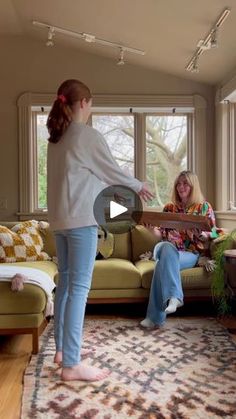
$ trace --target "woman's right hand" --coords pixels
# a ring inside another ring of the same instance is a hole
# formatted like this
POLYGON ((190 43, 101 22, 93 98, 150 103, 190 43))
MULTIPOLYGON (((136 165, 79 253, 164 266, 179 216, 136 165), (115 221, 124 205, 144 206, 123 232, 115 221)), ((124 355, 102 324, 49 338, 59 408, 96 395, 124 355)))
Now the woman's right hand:
POLYGON ((148 186, 144 183, 143 184, 143 185, 141 189, 138 193, 139 196, 146 202, 154 197, 154 194, 151 192, 150 191, 148 186))

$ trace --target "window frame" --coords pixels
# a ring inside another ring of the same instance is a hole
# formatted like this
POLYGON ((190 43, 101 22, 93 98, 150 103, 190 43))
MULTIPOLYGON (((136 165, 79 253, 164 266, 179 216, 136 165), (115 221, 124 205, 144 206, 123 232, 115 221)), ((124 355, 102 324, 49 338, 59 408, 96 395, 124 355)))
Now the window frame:
MULTIPOLYGON (((175 110, 181 108, 185 109, 194 108, 193 113, 189 114, 188 123, 188 132, 190 136, 188 143, 188 157, 187 155, 189 169, 196 171, 199 177, 203 192, 206 193, 206 140, 207 136, 206 131, 206 114, 207 102, 203 97, 197 94, 193 95, 106 95, 98 94, 93 96, 93 106, 100 108, 110 108, 108 109, 122 108, 133 109, 137 114, 135 118, 135 176, 144 182, 146 173, 145 150, 145 125, 144 118, 140 113, 136 112, 137 109, 158 108, 166 108, 175 110)), ((47 211, 43 210, 35 210, 35 205, 37 197, 35 193, 36 189, 36 177, 34 173, 36 169, 36 157, 35 142, 32 137, 33 130, 32 111, 32 107, 50 107, 55 99, 55 94, 50 94, 26 92, 21 95, 17 101, 19 128, 19 189, 20 195, 18 216, 22 219, 27 219, 33 216, 37 219, 45 218, 47 211)))
POLYGON ((216 211, 218 218, 225 218, 226 214, 236 216, 235 210, 230 209, 230 203, 231 201, 235 207, 236 203, 236 184, 234 180, 236 176, 236 104, 226 100, 216 104, 216 119, 217 123, 216 132, 216 162, 217 166, 216 175, 216 184, 217 186, 216 191, 217 211, 216 211))

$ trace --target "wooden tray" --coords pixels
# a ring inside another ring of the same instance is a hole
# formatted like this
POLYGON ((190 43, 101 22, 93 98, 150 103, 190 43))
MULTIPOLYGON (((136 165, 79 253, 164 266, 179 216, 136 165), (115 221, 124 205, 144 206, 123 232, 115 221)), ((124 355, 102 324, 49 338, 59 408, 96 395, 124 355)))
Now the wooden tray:
POLYGON ((134 211, 132 214, 132 219, 139 224, 150 224, 155 226, 172 229, 180 230, 193 229, 197 229, 201 231, 211 231, 210 221, 208 217, 199 215, 192 215, 180 213, 163 212, 143 211, 134 211))

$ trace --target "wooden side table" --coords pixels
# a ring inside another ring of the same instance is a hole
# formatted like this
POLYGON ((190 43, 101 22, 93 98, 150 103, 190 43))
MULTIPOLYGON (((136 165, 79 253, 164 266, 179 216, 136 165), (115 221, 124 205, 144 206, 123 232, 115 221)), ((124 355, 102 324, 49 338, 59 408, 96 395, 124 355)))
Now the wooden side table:
MULTIPOLYGON (((236 249, 229 249, 231 250, 226 250, 224 253, 225 263, 224 261, 225 279, 226 285, 231 293, 231 297, 233 301, 236 300, 236 249)), ((236 320, 232 318, 232 325, 226 328, 228 329, 230 333, 236 333, 236 320)))
POLYGON ((236 285, 236 249, 232 249, 224 251, 225 263, 224 269, 225 267, 227 285, 228 285, 232 293, 232 297, 233 296, 235 295, 236 285))

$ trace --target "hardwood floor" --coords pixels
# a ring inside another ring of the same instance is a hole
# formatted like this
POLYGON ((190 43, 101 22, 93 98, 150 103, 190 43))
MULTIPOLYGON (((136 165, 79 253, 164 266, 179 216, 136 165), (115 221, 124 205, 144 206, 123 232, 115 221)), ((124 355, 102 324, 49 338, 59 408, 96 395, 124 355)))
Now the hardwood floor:
MULTIPOLYGON (((21 401, 23 384, 23 377, 25 369, 27 366, 31 356, 32 343, 32 339, 30 335, 19 335, 17 336, 0 336, 0 416, 1 419, 19 419, 21 410, 21 401)), ((233 338, 236 343, 236 315, 219 321, 226 327, 234 331, 233 338)), ((118 316, 106 314, 100 315, 88 314, 87 317, 100 318, 114 318, 118 316)), ((132 316, 125 315, 124 317, 134 317, 134 311, 132 316)), ((118 317, 121 317, 120 312, 118 317)))
POLYGON ((21 400, 23 384, 22 384, 24 372, 31 356, 32 340, 31 335, 19 335, 15 336, 0 336, 0 401, 1 399, 0 408, 0 419, 16 419, 20 418, 21 400))

